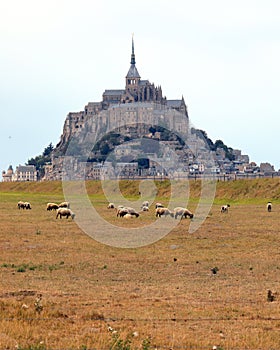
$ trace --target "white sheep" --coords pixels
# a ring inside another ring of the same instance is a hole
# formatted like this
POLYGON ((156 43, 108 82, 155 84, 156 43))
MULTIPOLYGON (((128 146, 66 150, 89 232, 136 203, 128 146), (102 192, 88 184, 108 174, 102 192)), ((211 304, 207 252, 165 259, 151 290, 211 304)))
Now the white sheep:
POLYGON ((109 203, 107 207, 107 209, 114 209, 115 208, 115 204, 113 203, 109 203))
POLYGON ((272 211, 272 204, 273 203, 269 202, 267 204, 267 211, 270 212, 272 211))
POLYGON ((180 207, 176 207, 174 210, 175 219, 177 219, 177 216, 180 216, 182 218, 186 218, 188 217, 192 219, 194 215, 193 214, 191 211, 186 208, 180 207))
POLYGON ((137 212, 136 212, 134 208, 128 207, 125 207, 118 209, 117 214, 117 218, 118 216, 123 217, 127 214, 130 214, 134 216, 139 217, 140 214, 137 212))
POLYGON ((156 208, 155 212, 155 216, 157 217, 161 217, 162 215, 166 217, 166 216, 170 215, 168 216, 174 217, 174 213, 172 212, 167 208, 163 207, 158 207, 160 208, 156 208))
POLYGON ((60 219, 64 216, 65 216, 67 220, 70 215, 73 221, 75 216, 75 215, 70 209, 66 208, 59 208, 58 210, 57 208, 56 220, 59 216, 60 218, 60 219))
POLYGON ((55 203, 47 203, 46 211, 47 210, 48 211, 57 210, 59 207, 59 205, 55 203))
POLYGON ((59 208, 66 208, 70 209, 70 203, 68 202, 63 202, 59 204, 59 208))
POLYGON ((222 205, 221 207, 221 211, 220 209, 221 213, 228 213, 228 208, 231 206, 228 204, 226 205, 222 205))
POLYGON ((130 219, 134 217, 132 216, 134 215, 127 213, 123 216, 125 219, 130 219))

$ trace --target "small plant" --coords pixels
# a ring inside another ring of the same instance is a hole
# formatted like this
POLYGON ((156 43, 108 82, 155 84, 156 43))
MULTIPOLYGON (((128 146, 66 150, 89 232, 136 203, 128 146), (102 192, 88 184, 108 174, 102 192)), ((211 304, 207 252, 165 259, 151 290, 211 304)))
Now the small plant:
POLYGON ((16 271, 19 272, 26 272, 26 267, 25 266, 21 266, 19 267, 18 267, 16 271))
POLYGON ((219 268, 217 267, 213 267, 215 268, 211 268, 212 274, 217 274, 217 273, 219 270, 219 268))
POLYGON ((41 232, 38 228, 35 233, 37 234, 35 235, 40 235, 41 233, 41 232))
POLYGON ((42 302, 42 295, 40 294, 39 293, 35 301, 34 305, 35 307, 35 311, 39 314, 41 313, 43 309, 42 302))
POLYGON ((142 349, 145 350, 150 350, 151 348, 151 339, 149 338, 145 339, 142 341, 142 349))
POLYGON ((128 336, 125 340, 124 340, 119 337, 121 336, 118 333, 114 334, 113 333, 112 345, 111 343, 110 350, 130 350, 131 348, 131 338, 130 340, 128 336))

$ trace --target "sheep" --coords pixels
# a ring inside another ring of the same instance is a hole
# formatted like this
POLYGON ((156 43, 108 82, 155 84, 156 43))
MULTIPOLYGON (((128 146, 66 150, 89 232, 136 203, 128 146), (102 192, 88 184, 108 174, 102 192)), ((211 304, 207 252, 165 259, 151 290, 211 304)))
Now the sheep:
POLYGON ((59 208, 57 209, 56 220, 59 216, 60 218, 60 219, 64 216, 65 216, 67 220, 70 215, 73 221, 75 216, 75 215, 70 209, 66 208, 59 208))
POLYGON ((164 208, 164 206, 160 203, 156 203, 155 206, 156 210, 158 208, 164 208))
POLYGON ((175 219, 177 219, 177 216, 180 216, 181 218, 185 217, 186 218, 188 217, 192 219, 194 215, 193 214, 193 213, 186 208, 180 207, 176 207, 174 210, 175 219))
POLYGON ((127 213, 123 216, 125 219, 130 219, 134 217, 132 216, 134 215, 127 213))
POLYGON ((59 205, 55 203, 47 203, 46 211, 47 210, 48 211, 57 210, 59 207, 59 205))
POLYGON ((272 211, 272 204, 273 203, 269 202, 267 204, 267 211, 270 212, 272 211))
POLYGON ((70 203, 68 202, 63 202, 59 204, 59 208, 66 208, 70 209, 70 203))
POLYGON ((231 206, 228 204, 226 205, 222 205, 221 207, 221 211, 220 209, 221 213, 228 213, 228 208, 231 206))
POLYGON ((27 209, 31 210, 31 204, 29 202, 25 202, 19 201, 17 205, 18 207, 18 209, 27 209))
POLYGON ((167 208, 163 207, 164 208, 160 207, 158 208, 156 208, 155 213, 156 213, 155 216, 157 217, 161 217, 163 214, 165 217, 169 215, 169 216, 174 217, 174 213, 172 212, 167 208))
POLYGON ((107 209, 114 209, 115 207, 114 203, 109 203, 107 207, 107 209))
POLYGON ((128 211, 128 213, 137 217, 139 217, 140 214, 137 212, 136 211, 134 208, 130 207, 126 207, 126 208, 128 211))
POLYGON ((32 208, 31 209, 31 204, 29 202, 25 202, 24 205, 25 209, 27 210, 27 209, 31 210, 32 208))
POLYGON ((128 212, 127 208, 123 207, 124 206, 119 206, 117 209, 117 217, 121 216, 119 217, 121 217, 125 215, 124 212, 127 213, 128 213, 128 212))
POLYGON ((130 214, 134 216, 139 217, 140 214, 136 212, 134 208, 128 207, 125 207, 118 209, 117 214, 117 218, 118 216, 123 217, 127 214, 130 214))
POLYGON ((20 201, 17 203, 18 209, 25 209, 25 203, 21 201, 20 201))
POLYGON ((147 206, 142 206, 141 210, 144 211, 149 211, 149 207, 147 206))
POLYGON ((143 207, 149 207, 149 202, 148 201, 144 201, 142 204, 141 208, 143 209, 143 207))

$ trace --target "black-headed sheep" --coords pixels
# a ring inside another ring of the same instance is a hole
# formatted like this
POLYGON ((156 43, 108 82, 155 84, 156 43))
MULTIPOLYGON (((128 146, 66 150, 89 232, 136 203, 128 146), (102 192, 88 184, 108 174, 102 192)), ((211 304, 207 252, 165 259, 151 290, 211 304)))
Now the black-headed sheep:
POLYGON ((70 209, 70 203, 68 202, 63 202, 59 204, 59 208, 66 208, 70 209))
POLYGON ((31 204, 28 202, 26 202, 24 203, 25 209, 27 209, 31 210, 31 204))
POLYGON ((160 203, 156 203, 155 206, 156 210, 158 208, 164 208, 164 205, 160 203))
POLYGON ((25 209, 25 203, 21 201, 20 201, 17 203, 18 209, 25 209))
POLYGON ((155 212, 155 216, 157 217, 166 216, 164 217, 169 216, 174 217, 174 213, 172 212, 167 208, 163 207, 164 208, 160 207, 158 208, 156 208, 155 212))
POLYGON ((47 210, 48 211, 57 210, 59 207, 59 205, 55 203, 47 203, 46 211, 47 210))
POLYGON ((269 202, 267 204, 267 211, 270 212, 272 211, 272 204, 273 203, 269 202))
POLYGON ((149 202, 148 201, 144 201, 142 204, 141 208, 143 209, 143 207, 149 207, 149 202))
POLYGON ((70 209, 66 208, 59 208, 58 210, 57 208, 56 220, 59 216, 61 220, 62 217, 66 217, 67 220, 70 215, 73 221, 75 216, 75 215, 70 209))
POLYGON ((27 209, 31 210, 31 204, 29 202, 25 202, 19 201, 17 205, 18 207, 18 209, 27 209))
POLYGON ((149 207, 147 206, 142 206, 141 210, 144 211, 149 211, 149 207))
POLYGON ((176 207, 174 210, 174 215, 176 220, 179 215, 182 218, 186 218, 188 217, 192 219, 194 215, 193 214, 191 211, 186 208, 180 207, 176 207))
POLYGON ((221 211, 220 209, 221 213, 228 213, 228 208, 229 210, 230 206, 229 204, 225 205, 222 205, 221 207, 221 211))
POLYGON ((107 207, 107 209, 114 209, 115 207, 114 203, 109 203, 107 207))

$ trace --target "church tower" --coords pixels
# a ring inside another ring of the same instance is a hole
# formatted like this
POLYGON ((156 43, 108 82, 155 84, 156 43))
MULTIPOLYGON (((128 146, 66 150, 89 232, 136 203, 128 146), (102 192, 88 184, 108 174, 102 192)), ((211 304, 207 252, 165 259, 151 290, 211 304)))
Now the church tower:
POLYGON ((134 46, 134 40, 132 36, 132 47, 131 60, 130 64, 131 64, 130 68, 126 76, 126 91, 130 91, 133 95, 136 92, 139 84, 140 78, 141 78, 135 65, 136 63, 135 59, 134 46))

